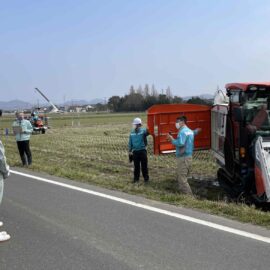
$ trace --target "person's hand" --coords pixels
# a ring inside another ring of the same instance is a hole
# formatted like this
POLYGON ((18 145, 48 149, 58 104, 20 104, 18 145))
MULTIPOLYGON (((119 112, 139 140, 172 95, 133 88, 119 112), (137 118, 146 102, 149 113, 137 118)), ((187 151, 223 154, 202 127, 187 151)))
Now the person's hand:
POLYGON ((172 141, 173 140, 173 136, 168 133, 167 135, 167 139, 168 141, 172 141))
POLYGON ((200 128, 198 128, 196 129, 197 133, 199 133, 203 130, 200 128))
POLYGON ((129 162, 131 163, 133 160, 133 154, 130 150, 129 152, 129 162))
POLYGON ((7 169, 6 173, 3 174, 3 178, 5 179, 9 177, 10 175, 9 165, 7 165, 7 169))

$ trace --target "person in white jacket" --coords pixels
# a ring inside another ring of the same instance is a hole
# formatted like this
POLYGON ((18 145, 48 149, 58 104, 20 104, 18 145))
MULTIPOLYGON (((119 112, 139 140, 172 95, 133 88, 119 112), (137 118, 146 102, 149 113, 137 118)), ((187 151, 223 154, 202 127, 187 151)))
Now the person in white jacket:
MULTIPOLYGON (((5 151, 2 143, 0 139, 0 204, 1 204, 3 196, 4 184, 4 179, 6 179, 9 175, 10 174, 9 167, 6 161, 5 152, 5 151)), ((5 232, 6 231, 1 231, 0 234, 0 242, 6 241, 10 239, 10 235, 5 232)), ((0 226, 4 225, 3 224, 2 220, 1 222, 0 220, 0 226)))
POLYGON ((14 121, 12 126, 13 128, 14 135, 16 136, 16 140, 20 156, 22 161, 22 165, 25 166, 31 165, 32 161, 32 156, 30 148, 30 137, 33 131, 33 129, 32 125, 29 120, 26 120, 23 112, 17 112, 16 115, 16 120, 14 121))

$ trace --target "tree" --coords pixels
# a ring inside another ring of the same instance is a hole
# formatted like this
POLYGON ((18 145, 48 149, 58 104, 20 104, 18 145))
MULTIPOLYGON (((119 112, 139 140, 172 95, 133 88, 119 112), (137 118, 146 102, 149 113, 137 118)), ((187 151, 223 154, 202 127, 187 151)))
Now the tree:
POLYGON ((109 109, 115 112, 119 111, 120 110, 121 98, 118 96, 112 96, 110 99, 109 97, 108 104, 109 109))
POLYGON ((135 89, 133 85, 130 86, 129 94, 135 94, 135 89))
POLYGON ((107 104, 104 104, 98 103, 95 105, 96 111, 106 111, 108 109, 107 104))
POLYGON ((144 101, 144 110, 146 110, 152 106, 158 103, 158 99, 154 96, 150 95, 146 97, 144 101))
POLYGON ((172 100, 172 103, 180 104, 183 103, 183 99, 181 98, 182 97, 174 96, 172 100))
POLYGON ((137 90, 134 89, 133 85, 130 86, 129 93, 123 97, 117 96, 113 96, 109 98, 108 105, 111 110, 116 112, 125 111, 144 111, 153 105, 158 104, 182 103, 184 102, 181 97, 173 96, 169 85, 164 92, 163 89, 161 94, 157 91, 153 83, 150 91, 149 86, 146 83, 143 90, 140 84, 137 90), (162 93, 165 92, 167 93, 162 93))
POLYGON ((167 98, 171 101, 173 97, 172 94, 170 87, 168 86, 166 90, 166 94, 167 98))
POLYGON ((146 98, 150 95, 149 85, 147 84, 145 84, 143 96, 146 98))
POLYGON ((151 91, 151 95, 155 97, 158 97, 158 93, 156 89, 154 84, 152 84, 151 91))
POLYGON ((145 108, 143 108, 144 100, 143 96, 141 94, 135 93, 136 94, 128 95, 127 95, 124 97, 123 108, 124 111, 141 111, 145 108))
POLYGON ((143 95, 143 92, 142 87, 140 84, 136 92, 138 94, 143 95))
POLYGON ((209 105, 209 104, 206 100, 202 99, 199 97, 192 97, 191 99, 187 100, 187 102, 185 103, 192 104, 198 104, 205 105, 209 105))
POLYGON ((170 101, 166 95, 164 94, 160 94, 158 98, 158 103, 161 104, 169 104, 170 102, 170 101))

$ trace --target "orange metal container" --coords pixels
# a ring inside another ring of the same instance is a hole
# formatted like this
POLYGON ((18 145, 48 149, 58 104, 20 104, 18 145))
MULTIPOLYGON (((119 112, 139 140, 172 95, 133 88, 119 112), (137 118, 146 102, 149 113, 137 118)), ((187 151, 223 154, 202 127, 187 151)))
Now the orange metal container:
POLYGON ((175 126, 176 118, 182 115, 186 116, 188 120, 187 123, 188 127, 193 130, 197 128, 201 128, 202 132, 198 134, 195 138, 195 149, 210 149, 211 145, 211 106, 188 104, 164 104, 160 105, 154 105, 147 110, 147 122, 150 134, 153 136, 154 144, 154 154, 158 154, 171 152, 175 150, 175 148, 167 139, 167 134, 170 132, 175 139, 177 137, 178 131, 175 126))

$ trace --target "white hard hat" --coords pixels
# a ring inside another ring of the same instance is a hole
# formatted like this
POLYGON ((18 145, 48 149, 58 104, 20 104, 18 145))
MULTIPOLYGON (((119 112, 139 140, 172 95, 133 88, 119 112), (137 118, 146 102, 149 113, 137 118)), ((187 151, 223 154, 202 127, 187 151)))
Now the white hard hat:
POLYGON ((132 124, 135 125, 137 125, 142 124, 142 120, 140 118, 136 118, 134 119, 132 124))

